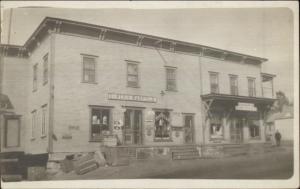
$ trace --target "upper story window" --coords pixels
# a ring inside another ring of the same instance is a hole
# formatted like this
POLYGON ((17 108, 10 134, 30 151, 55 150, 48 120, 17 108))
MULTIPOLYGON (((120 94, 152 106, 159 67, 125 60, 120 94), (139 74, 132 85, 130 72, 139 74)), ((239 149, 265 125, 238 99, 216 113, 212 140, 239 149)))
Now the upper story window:
POLYGON ((43 83, 44 85, 47 84, 48 80, 48 54, 44 56, 43 61, 43 83))
POLYGON ((127 62, 127 86, 130 87, 139 87, 139 77, 138 62, 128 61, 127 62))
POLYGON ((210 74, 210 85, 211 93, 219 93, 219 83, 218 74, 219 73, 213 72, 208 73, 210 74))
POLYGON ((177 90, 176 79, 176 68, 174 67, 166 67, 166 90, 172 91, 176 91, 177 90))
POLYGON ((256 78, 252 78, 248 77, 248 95, 251 97, 255 97, 256 95, 255 79, 256 78))
POLYGON ((38 64, 35 64, 33 67, 33 91, 36 91, 37 89, 37 78, 38 68, 38 64))
POLYGON ((229 77, 230 81, 230 94, 233 95, 238 95, 238 76, 234 75, 230 75, 229 77))
POLYGON ((82 56, 83 68, 83 75, 82 82, 87 83, 96 83, 96 57, 92 56, 84 55, 82 56))

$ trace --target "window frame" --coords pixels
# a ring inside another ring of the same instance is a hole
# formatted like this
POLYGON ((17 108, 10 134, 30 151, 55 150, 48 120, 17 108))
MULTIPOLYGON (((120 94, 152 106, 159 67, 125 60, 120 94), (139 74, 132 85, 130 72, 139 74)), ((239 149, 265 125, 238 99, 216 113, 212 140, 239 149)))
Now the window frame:
POLYGON ((174 91, 176 92, 178 88, 177 87, 177 67, 165 66, 166 82, 166 91, 174 91), (175 79, 169 79, 168 76, 168 71, 170 70, 174 71, 175 79), (168 88, 169 84, 168 86, 168 81, 174 81, 175 86, 174 89, 168 88))
POLYGON ((97 84, 97 62, 98 56, 85 54, 81 54, 82 69, 81 73, 82 75, 81 82, 84 83, 93 84, 97 84), (94 61, 94 70, 90 69, 87 70, 90 71, 94 71, 94 81, 86 81, 85 79, 85 75, 86 71, 85 66, 84 58, 92 58, 94 61))
POLYGON ((38 63, 37 63, 33 65, 33 87, 32 85, 33 89, 33 92, 37 91, 38 87, 38 63))
POLYGON ((140 86, 140 73, 139 66, 140 62, 129 60, 125 60, 126 64, 126 83, 127 87, 135 88, 139 88, 140 86), (135 65, 137 68, 137 72, 136 76, 135 74, 129 74, 128 67, 129 69, 129 65, 135 65), (129 76, 133 76, 137 78, 137 81, 135 85, 132 84, 132 82, 129 82, 129 76))
POLYGON ((251 97, 256 97, 256 78, 252 77, 247 77, 248 85, 248 96, 251 97), (253 89, 252 86, 250 86, 250 81, 253 82, 253 89))
POLYGON ((49 77, 49 59, 48 52, 43 58, 43 85, 46 85, 48 83, 49 77))
POLYGON ((238 79, 238 75, 229 74, 229 78, 230 92, 231 95, 238 96, 239 94, 238 79), (232 85, 232 81, 234 81, 231 79, 235 79, 236 85, 237 86, 232 85), (233 91, 233 87, 234 89, 236 91, 233 91))
POLYGON ((102 106, 90 105, 89 108, 89 142, 102 142, 105 135, 102 133, 100 133, 99 137, 101 138, 97 139, 93 138, 92 133, 92 127, 93 123, 92 116, 93 109, 99 110, 104 111, 102 110, 107 110, 109 115, 109 118, 107 119, 108 123, 108 129, 107 131, 111 132, 112 130, 112 112, 112 108, 114 107, 108 106, 102 106))
POLYGON ((158 109, 153 109, 155 117, 154 124, 155 129, 154 134, 154 140, 152 141, 157 142, 172 142, 172 132, 171 117, 171 112, 170 110, 158 109), (156 124, 157 120, 156 122, 156 113, 159 112, 159 114, 162 113, 164 114, 167 110, 168 114, 168 118, 169 122, 168 127, 170 127, 170 130, 168 131, 169 136, 167 137, 157 137, 156 134, 157 125, 156 124))
POLYGON ((41 106, 42 115, 41 122, 42 120, 41 129, 41 138, 43 138, 47 136, 47 124, 48 126, 47 121, 48 121, 47 117, 48 119, 47 113, 48 111, 47 104, 43 104, 45 105, 41 106))
POLYGON ((21 117, 20 115, 4 115, 4 121, 5 119, 4 128, 4 147, 7 148, 13 148, 20 147, 21 145, 21 117), (15 146, 9 146, 7 145, 8 129, 8 120, 17 120, 18 124, 18 144, 15 146))
POLYGON ((218 94, 220 93, 219 84, 219 73, 217 72, 213 72, 209 71, 210 86, 210 93, 213 94, 218 94), (217 86, 216 89, 217 89, 214 93, 213 88, 213 84, 215 83, 212 83, 212 77, 215 76, 216 76, 216 83, 217 81, 216 86, 217 86))

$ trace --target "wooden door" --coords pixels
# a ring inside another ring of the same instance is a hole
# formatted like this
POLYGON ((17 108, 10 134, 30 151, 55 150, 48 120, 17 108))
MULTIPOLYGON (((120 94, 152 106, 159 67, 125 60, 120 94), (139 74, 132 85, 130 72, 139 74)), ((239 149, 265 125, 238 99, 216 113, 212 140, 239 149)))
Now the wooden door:
POLYGON ((190 144, 194 143, 194 119, 193 115, 185 115, 184 118, 184 122, 185 142, 186 144, 190 144))
POLYGON ((142 115, 142 111, 140 110, 127 109, 124 116, 125 116, 124 135, 124 144, 131 145, 136 145, 141 144, 142 138, 142 115))

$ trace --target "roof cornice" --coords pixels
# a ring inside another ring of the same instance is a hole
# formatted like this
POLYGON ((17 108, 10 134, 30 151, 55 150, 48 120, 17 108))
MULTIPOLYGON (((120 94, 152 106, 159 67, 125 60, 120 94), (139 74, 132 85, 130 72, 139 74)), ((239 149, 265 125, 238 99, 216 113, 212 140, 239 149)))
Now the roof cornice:
MULTIPOLYGON (((45 36, 52 32, 57 33, 64 32, 59 30, 63 27, 70 26, 78 27, 93 31, 95 33, 96 31, 99 32, 99 36, 92 36, 101 40, 105 40, 103 36, 106 31, 118 33, 133 36, 138 38, 136 45, 141 46, 141 41, 146 38, 149 39, 154 40, 157 42, 164 42, 169 43, 170 46, 168 50, 175 52, 180 52, 180 50, 176 50, 176 47, 182 46, 190 48, 196 51, 188 53, 199 56, 205 56, 210 57, 209 53, 205 53, 207 52, 220 53, 220 57, 217 59, 226 59, 227 55, 233 56, 241 59, 240 61, 251 64, 259 64, 266 61, 268 59, 235 52, 203 45, 188 42, 171 39, 152 35, 145 34, 119 29, 97 25, 65 19, 50 17, 45 17, 43 20, 32 34, 21 48, 27 52, 31 52, 36 46, 35 44, 39 43, 45 36), (175 45, 175 50, 173 49, 175 45)), ((2 43, 0 47, 2 50, 4 46, 7 49, 11 48, 14 45, 2 45, 2 43)), ((156 48, 161 48, 165 50, 163 47, 158 44, 156 48)))

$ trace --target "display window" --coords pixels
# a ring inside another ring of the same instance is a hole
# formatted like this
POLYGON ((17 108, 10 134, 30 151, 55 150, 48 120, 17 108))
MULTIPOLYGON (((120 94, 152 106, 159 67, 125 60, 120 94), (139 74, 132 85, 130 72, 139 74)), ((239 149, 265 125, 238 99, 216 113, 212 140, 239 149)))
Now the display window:
POLYGON ((156 111, 155 114, 155 139, 170 139, 171 133, 170 117, 170 113, 167 111, 156 111))
POLYGON ((110 124, 110 109, 96 108, 91 108, 91 140, 94 141, 102 140, 103 135, 108 134, 109 134, 110 130, 109 126, 110 124))

